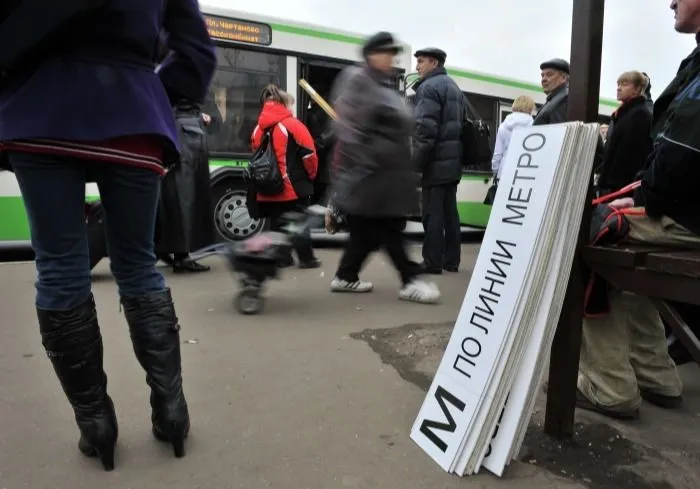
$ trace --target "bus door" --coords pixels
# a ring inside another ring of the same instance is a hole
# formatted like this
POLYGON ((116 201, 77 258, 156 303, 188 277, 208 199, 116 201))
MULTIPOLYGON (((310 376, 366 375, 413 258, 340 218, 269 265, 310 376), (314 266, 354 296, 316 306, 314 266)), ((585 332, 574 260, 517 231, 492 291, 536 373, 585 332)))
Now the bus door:
MULTIPOLYGON (((332 86, 340 72, 351 64, 335 61, 330 61, 307 58, 299 58, 298 70, 299 77, 305 79, 318 94, 330 103, 329 99, 332 86)), ((308 124, 309 111, 312 105, 310 96, 299 86, 297 90, 298 108, 297 106, 298 118, 308 124)))

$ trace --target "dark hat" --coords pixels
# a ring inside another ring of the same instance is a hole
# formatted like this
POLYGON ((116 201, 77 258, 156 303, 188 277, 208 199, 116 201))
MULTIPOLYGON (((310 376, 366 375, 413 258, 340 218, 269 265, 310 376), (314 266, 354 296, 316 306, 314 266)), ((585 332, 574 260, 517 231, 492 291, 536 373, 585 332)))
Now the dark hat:
POLYGON ((368 38, 363 46, 362 51, 363 55, 366 56, 373 53, 390 51, 391 52, 397 53, 403 50, 402 46, 396 42, 392 34, 388 32, 381 31, 368 38))
POLYGON ((438 60, 439 64, 444 64, 447 56, 446 52, 438 48, 429 47, 427 48, 420 49, 414 53, 414 57, 429 57, 438 60))
POLYGON ((570 75, 570 67, 569 62, 563 59, 559 58, 555 58, 544 62, 540 65, 540 70, 551 69, 557 70, 570 75))

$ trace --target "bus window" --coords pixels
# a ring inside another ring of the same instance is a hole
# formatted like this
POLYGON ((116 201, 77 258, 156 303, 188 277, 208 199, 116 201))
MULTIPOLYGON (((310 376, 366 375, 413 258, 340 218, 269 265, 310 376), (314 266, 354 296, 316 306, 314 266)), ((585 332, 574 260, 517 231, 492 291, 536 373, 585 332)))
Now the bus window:
POLYGON ((210 116, 212 121, 208 129, 209 137, 208 143, 211 153, 228 153, 241 154, 250 153, 250 137, 256 125, 260 108, 260 93, 265 86, 272 83, 285 88, 286 75, 285 71, 286 63, 285 56, 241 49, 217 47, 217 69, 202 111, 210 116))

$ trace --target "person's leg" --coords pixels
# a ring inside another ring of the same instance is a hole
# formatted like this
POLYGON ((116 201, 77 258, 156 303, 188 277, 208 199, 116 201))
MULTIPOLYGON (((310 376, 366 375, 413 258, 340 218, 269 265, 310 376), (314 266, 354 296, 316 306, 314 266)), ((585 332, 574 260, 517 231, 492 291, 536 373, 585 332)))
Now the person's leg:
POLYGON ((415 265, 408 257, 403 231, 404 227, 404 220, 400 218, 384 218, 375 220, 375 228, 394 266, 400 274, 402 285, 399 295, 400 299, 408 301, 428 304, 437 302, 441 296, 435 284, 422 281, 417 279, 419 271, 415 265))
POLYGON ((642 397, 648 401, 663 407, 675 407, 681 404, 682 383, 675 365, 668 352, 663 324, 656 309, 653 304, 648 298, 631 294, 624 294, 625 308, 627 312, 627 319, 630 341, 630 360, 636 374, 642 397))
POLYGON ((451 272, 457 272, 461 261, 461 227, 457 204, 457 184, 445 185, 443 205, 445 228, 444 232, 445 242, 445 251, 443 263, 444 270, 451 272))
MULTIPOLYGON (((284 233, 284 223, 281 216, 284 212, 284 209, 280 207, 280 205, 276 203, 266 203, 261 207, 264 211, 265 215, 269 220, 270 224, 270 230, 276 232, 284 233)), ((280 253, 278 263, 278 267, 285 268, 293 266, 295 263, 291 250, 284 249, 280 253)))
POLYGON ((442 273, 444 251, 445 247, 444 220, 443 204, 444 196, 444 189, 438 185, 434 187, 424 187, 421 192, 424 235, 424 239, 422 251, 424 271, 427 273, 436 274, 442 273))
POLYGON ((159 440, 170 442, 177 457, 184 456, 184 441, 189 431, 189 413, 182 386, 179 324, 170 292, 161 273, 157 270, 154 249, 154 231, 160 185, 160 176, 148 170, 110 164, 103 164, 95 171, 97 183, 105 210, 106 231, 110 253, 111 269, 116 280, 130 331, 133 347, 138 360, 146 372, 146 380, 151 389, 153 433, 159 440))
POLYGON ((38 277, 36 285, 36 305, 42 343, 65 393, 72 406, 81 435, 78 448, 87 456, 99 456, 105 470, 114 469, 114 448, 119 434, 113 404, 107 393, 107 378, 103 368, 102 339, 91 291, 89 255, 85 219, 85 191, 86 169, 81 163, 67 159, 44 155, 32 155, 11 153, 9 159, 18 180, 29 221, 38 277))
POLYGON ((371 227, 371 220, 355 216, 347 216, 347 227, 350 234, 334 278, 331 284, 331 290, 337 292, 370 292, 373 288, 373 283, 359 280, 359 274, 367 258, 377 247, 377 235, 372 233, 376 230, 371 227))
MULTIPOLYGON (((310 228, 306 228, 303 234, 295 238, 294 248, 299 260, 299 268, 304 269, 312 269, 319 268, 322 264, 320 260, 315 255, 313 247, 313 242, 311 236, 311 232, 310 228)), ((296 210, 299 212, 305 212, 308 206, 301 202, 296 205, 296 210)))
POLYGON ((403 220, 399 218, 384 218, 377 219, 375 228, 379 234, 380 240, 393 264, 401 277, 402 286, 405 286, 415 280, 419 274, 419 270, 409 258, 406 248, 405 238, 402 230, 403 226, 403 220))
POLYGON ((593 410, 612 417, 621 418, 634 418, 638 416, 638 409, 641 403, 636 377, 629 358, 630 341, 628 336, 626 303, 620 292, 612 292, 610 298, 610 313, 599 318, 584 318, 578 381, 579 397, 577 404, 580 408, 593 410))

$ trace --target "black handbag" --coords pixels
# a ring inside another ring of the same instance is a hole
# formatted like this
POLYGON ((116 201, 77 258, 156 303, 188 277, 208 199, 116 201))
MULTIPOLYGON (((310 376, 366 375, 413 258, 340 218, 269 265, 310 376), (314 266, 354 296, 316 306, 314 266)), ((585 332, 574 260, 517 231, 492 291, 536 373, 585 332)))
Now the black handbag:
POLYGON ((499 179, 495 178, 492 184, 487 191, 487 193, 483 203, 487 205, 493 205, 497 191, 498 185, 498 180, 499 179))

